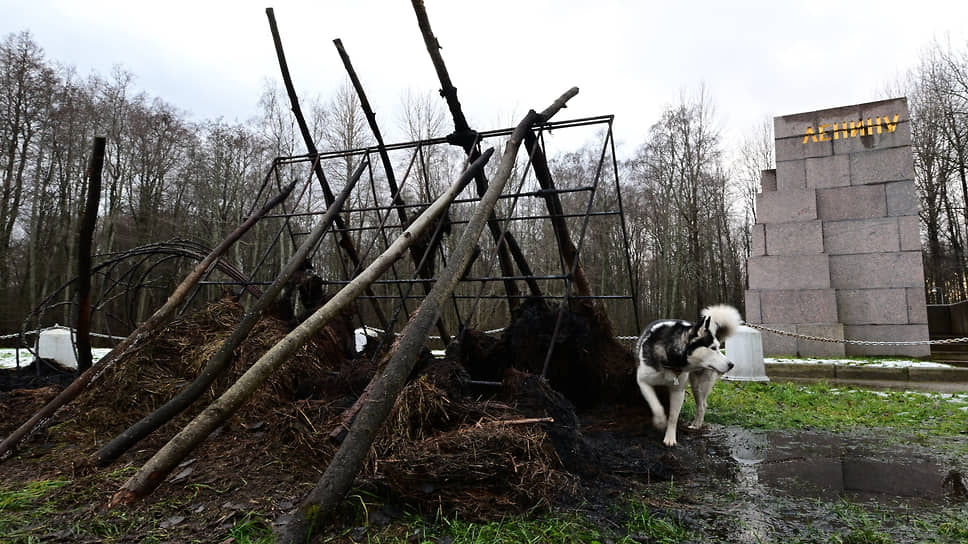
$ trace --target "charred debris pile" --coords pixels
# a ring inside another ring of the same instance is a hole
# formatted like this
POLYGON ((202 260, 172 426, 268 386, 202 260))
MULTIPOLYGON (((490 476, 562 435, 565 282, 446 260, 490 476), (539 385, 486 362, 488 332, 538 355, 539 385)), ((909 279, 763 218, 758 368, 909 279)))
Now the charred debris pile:
MULTIPOLYGON (((330 514, 352 485, 370 484, 409 502, 458 511, 472 518, 548 505, 575 494, 583 477, 595 474, 602 454, 583 437, 576 411, 635 398, 632 355, 617 339, 608 312, 616 308, 637 322, 633 281, 612 281, 622 293, 595 294, 581 258, 589 229, 621 234, 626 272, 631 270, 609 116, 556 122, 551 119, 579 92, 570 88, 543 110, 531 110, 515 127, 478 133, 468 125, 421 0, 413 0, 414 11, 455 127, 449 137, 385 145, 361 82, 340 39, 334 42, 356 91, 376 144, 366 149, 319 152, 302 115, 272 9, 266 10, 282 75, 308 153, 274 161, 249 215, 213 250, 185 241, 153 244, 102 260, 85 272, 103 298, 78 305, 75 313, 98 312, 88 322, 127 327, 125 340, 65 388, 56 385, 29 393, 19 390, 0 393, 0 409, 17 417, 0 423, 0 459, 8 460, 18 448, 59 439, 71 443, 74 468, 90 473, 125 462, 140 468, 106 502, 120 508, 145 498, 196 458, 242 460, 249 457, 285 455, 289 468, 280 481, 320 478, 316 488, 305 496, 290 496, 295 506, 277 532, 280 541, 297 541, 330 514), (604 140, 596 167, 559 187, 548 159, 547 134, 592 127, 604 140), (458 149, 463 163, 435 190, 427 182, 427 157, 445 154, 458 149), (232 246, 255 232, 278 234, 254 263, 242 262, 232 246), (148 285, 156 288, 163 273, 171 285, 163 304, 147 318, 122 315, 143 306, 148 285), (553 256, 529 256, 515 235, 520 224, 544 233, 553 256), (355 349, 358 331, 379 330, 379 339, 360 353, 355 349), (307 193, 319 196, 317 206, 298 202, 307 193), (499 331, 479 330, 497 316, 499 331), (446 350, 432 355, 428 338, 446 350), (345 171, 345 178, 330 180, 333 171, 345 171), (403 189, 408 180, 423 190, 403 189)), ((69 283, 47 298, 24 324, 41 324, 75 288, 69 283)), ((641 469, 646 476, 665 470, 658 464, 641 469)))

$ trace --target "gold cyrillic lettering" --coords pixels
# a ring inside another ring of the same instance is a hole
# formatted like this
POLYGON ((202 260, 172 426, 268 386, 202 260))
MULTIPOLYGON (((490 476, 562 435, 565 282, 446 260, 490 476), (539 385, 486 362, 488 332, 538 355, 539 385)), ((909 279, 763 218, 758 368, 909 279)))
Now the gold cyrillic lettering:
POLYGON ((884 119, 888 133, 894 132, 898 123, 899 114, 895 114, 893 120, 893 124, 885 115, 884 119))
POLYGON ((825 134, 825 128, 827 128, 831 126, 830 124, 823 124, 818 127, 819 140, 822 141, 829 141, 830 137, 829 136, 825 134))
POLYGON ((804 138, 802 143, 805 145, 812 136, 812 142, 817 143, 817 137, 813 127, 807 127, 804 138))
POLYGON ((850 121, 850 137, 854 137, 858 135, 863 136, 865 135, 864 121, 861 119, 856 122, 850 121))

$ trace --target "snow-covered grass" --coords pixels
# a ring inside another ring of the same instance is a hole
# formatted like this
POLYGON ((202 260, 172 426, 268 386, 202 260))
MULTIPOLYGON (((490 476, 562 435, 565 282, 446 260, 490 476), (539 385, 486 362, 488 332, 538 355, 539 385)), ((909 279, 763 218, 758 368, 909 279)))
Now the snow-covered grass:
POLYGON ((767 364, 775 363, 784 364, 830 364, 844 366, 860 366, 894 368, 912 367, 917 368, 949 368, 953 366, 942 363, 912 359, 864 357, 837 359, 804 357, 806 358, 782 357, 765 357, 763 361, 767 364))
MULTIPOLYGON (((16 368, 17 364, 17 350, 9 348, 0 348, 0 368, 16 368)), ((33 360, 33 356, 29 350, 25 349, 19 349, 20 366, 28 366, 33 360)), ((93 348, 92 353, 94 362, 96 362, 110 351, 110 348, 93 348)))

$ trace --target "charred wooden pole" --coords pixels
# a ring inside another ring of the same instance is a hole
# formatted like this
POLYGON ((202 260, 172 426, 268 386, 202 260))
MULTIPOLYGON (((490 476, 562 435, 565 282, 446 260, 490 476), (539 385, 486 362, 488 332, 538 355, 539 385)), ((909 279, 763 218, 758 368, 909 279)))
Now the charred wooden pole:
POLYGON ((93 150, 87 173, 88 183, 85 209, 81 219, 78 243, 78 311, 76 325, 76 341, 78 361, 78 372, 83 372, 91 368, 93 361, 90 333, 91 327, 91 276, 93 241, 97 220, 101 189, 101 183, 106 141, 105 137, 95 137, 93 150))
MULTIPOLYGON (((374 112, 369 102, 360 80, 340 39, 335 39, 334 44, 359 98, 362 109, 377 143, 378 152, 382 161, 388 184, 393 200, 393 205, 396 210, 401 225, 405 226, 410 223, 405 207, 406 203, 403 199, 397 185, 392 165, 374 112)), ((436 235, 429 238, 423 237, 412 244, 409 251, 417 271, 418 276, 424 279, 433 279, 434 275, 433 262, 429 257, 438 248, 443 235, 436 235)), ((444 346, 450 343, 450 337, 442 320, 438 320, 436 325, 444 346)), ((420 282, 426 294, 430 292, 432 286, 427 282, 420 282)))
POLYGON ((574 269, 573 280, 575 286, 576 294, 584 297, 591 296, 591 289, 583 268, 578 257, 577 249, 571 238, 567 224, 563 216, 564 212, 545 154, 539 144, 538 139, 533 131, 529 131, 525 136, 525 146, 530 155, 533 170, 536 178, 542 190, 562 260, 562 266, 565 274, 571 274, 574 269))
POLYGON ((276 299, 289 280, 299 269, 315 249, 325 233, 329 230, 345 202, 368 165, 368 160, 363 160, 337 198, 320 219, 318 223, 291 257, 281 272, 263 294, 247 312, 228 338, 202 369, 194 381, 163 405, 127 429, 92 455, 94 463, 100 466, 107 465, 131 447, 169 421, 198 399, 226 368, 232 359, 233 354, 265 312, 276 299))
POLYGON ((471 180, 474 173, 484 165, 492 153, 488 152, 468 167, 455 183, 429 207, 374 261, 321 307, 269 350, 255 363, 224 393, 194 419, 142 466, 111 499, 110 506, 129 503, 150 493, 182 459, 223 422, 234 414, 259 386, 263 384, 276 369, 359 296, 395 262, 404 254, 412 241, 421 235, 448 206, 471 180))
MULTIPOLYGON (((414 368, 421 348, 426 340, 426 336, 440 312, 444 301, 452 292, 469 263, 475 246, 513 170, 517 152, 526 131, 530 129, 539 116, 532 110, 514 130, 507 144, 496 174, 463 232, 450 262, 399 338, 386 365, 372 380, 369 396, 361 408, 345 439, 317 484, 300 506, 295 517, 287 523, 278 526, 277 541, 286 544, 305 542, 307 535, 326 521, 351 487, 375 439, 414 368)), ((579 91, 573 87, 555 103, 563 103, 579 91)))
MULTIPOLYGON (((471 129, 462 110, 456 91, 440 53, 441 47, 431 28, 423 0, 411 0, 413 5, 421 32, 441 84, 440 94, 445 99, 454 121, 455 131, 446 138, 450 144, 461 146, 472 161, 478 152, 478 134, 471 129)), ((528 285, 532 295, 541 296, 541 292, 528 263, 513 234, 507 229, 502 240, 500 224, 493 212, 488 219, 487 226, 497 246, 499 262, 511 310, 520 305, 520 293, 514 280, 509 279, 514 273, 511 262, 511 256, 528 285)), ((478 196, 483 197, 488 185, 487 176, 483 172, 475 179, 478 196)))
MULTIPOLYGON (((265 8, 268 19, 280 68, 291 106, 292 111, 296 120, 309 155, 318 159, 318 152, 307 124, 301 110, 296 92, 292 82, 275 18, 273 8, 265 8)), ((344 248, 356 270, 360 270, 361 260, 351 237, 342 218, 337 215, 335 223, 340 234, 339 239, 339 245, 344 248)), ((332 205, 335 198, 323 171, 321 164, 317 161, 314 166, 314 170, 324 195, 327 207, 332 205)), ((367 294, 375 313, 383 328, 389 330, 390 325, 384 314, 374 293, 367 287, 367 294)))
POLYGON ((140 326, 89 369, 76 378, 71 384, 0 443, 0 460, 5 459, 21 440, 41 422, 51 417, 59 408, 72 401, 85 390, 90 383, 115 364, 115 362, 142 345, 150 338, 162 330, 172 319, 190 291, 227 250, 263 216, 288 197, 295 186, 296 181, 287 186, 264 206, 249 217, 204 258, 183 280, 175 289, 162 306, 157 310, 140 326))

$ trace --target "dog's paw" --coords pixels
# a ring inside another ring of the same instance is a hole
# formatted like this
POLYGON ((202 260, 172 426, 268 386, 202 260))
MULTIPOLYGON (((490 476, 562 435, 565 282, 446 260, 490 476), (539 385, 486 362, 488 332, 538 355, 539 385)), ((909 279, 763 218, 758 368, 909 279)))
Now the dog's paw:
POLYGON ((677 445, 677 441, 675 436, 666 436, 663 442, 666 446, 671 447, 675 446, 677 445))
POLYGON ((701 423, 697 424, 697 422, 694 422, 688 425, 688 429, 693 430, 701 430, 703 425, 701 423))
POLYGON ((667 417, 663 414, 654 414, 652 421, 654 427, 659 430, 664 430, 667 426, 667 417))

